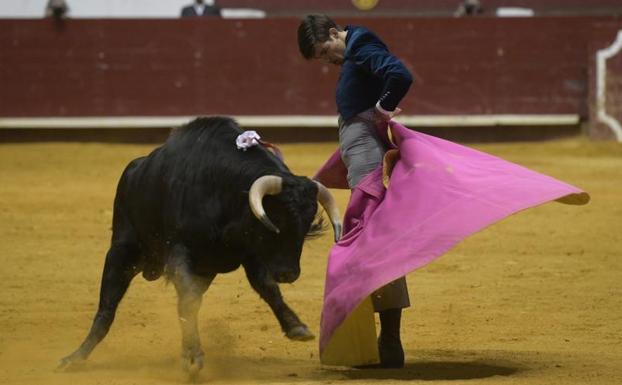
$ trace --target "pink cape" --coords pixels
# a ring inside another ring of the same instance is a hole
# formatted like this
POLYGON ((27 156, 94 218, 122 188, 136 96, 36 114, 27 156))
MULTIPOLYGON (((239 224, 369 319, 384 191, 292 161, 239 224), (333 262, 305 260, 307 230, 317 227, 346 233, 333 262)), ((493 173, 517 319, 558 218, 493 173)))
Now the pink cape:
MULTIPOLYGON (((330 251, 328 262, 320 330, 320 353, 324 350, 335 330, 362 301, 378 288, 436 259, 468 236, 516 212, 554 200, 571 204, 587 204, 589 195, 576 187, 493 156, 461 145, 413 131, 393 121, 388 124, 400 155, 392 171, 388 190, 382 183, 382 166, 365 177, 353 191, 345 214, 343 237, 330 251)), ((345 180, 346 170, 337 151, 325 164, 314 178, 330 188, 348 188, 345 180)))

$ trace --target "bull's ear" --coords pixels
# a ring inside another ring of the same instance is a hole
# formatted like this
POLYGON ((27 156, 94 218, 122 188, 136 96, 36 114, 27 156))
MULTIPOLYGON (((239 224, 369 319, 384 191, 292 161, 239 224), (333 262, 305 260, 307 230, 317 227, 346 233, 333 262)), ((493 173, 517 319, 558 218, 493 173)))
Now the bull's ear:
POLYGON ((270 220, 264 210, 262 201, 265 195, 278 195, 282 190, 283 181, 282 177, 271 175, 265 175, 254 181, 249 192, 249 205, 255 217, 261 221, 267 228, 276 233, 280 233, 280 231, 270 220))

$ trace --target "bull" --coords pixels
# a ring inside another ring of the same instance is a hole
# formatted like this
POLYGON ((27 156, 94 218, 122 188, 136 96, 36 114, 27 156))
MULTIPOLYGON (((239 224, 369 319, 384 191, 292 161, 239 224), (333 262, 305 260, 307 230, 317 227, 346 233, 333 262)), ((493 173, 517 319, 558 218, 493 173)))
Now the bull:
POLYGON ((300 275, 300 258, 305 238, 321 230, 321 217, 317 216, 318 201, 329 215, 336 241, 341 234, 341 224, 334 200, 326 188, 319 183, 302 176, 293 175, 282 160, 262 145, 244 151, 235 148, 236 137, 243 132, 234 120, 226 117, 210 117, 197 119, 173 131, 165 143, 147 156, 135 159, 128 164, 119 181, 114 202, 111 246, 107 252, 101 282, 99 304, 89 333, 76 351, 61 360, 60 367, 86 359, 96 346, 106 335, 113 322, 117 307, 134 277, 140 272, 146 280, 156 280, 163 275, 173 283, 178 297, 178 311, 182 332, 182 358, 185 368, 194 374, 203 367, 203 353, 197 327, 197 316, 203 295, 216 275, 233 271, 242 266, 252 287, 271 308, 286 336, 293 340, 308 340, 315 337, 283 299, 278 284, 294 282, 300 275))

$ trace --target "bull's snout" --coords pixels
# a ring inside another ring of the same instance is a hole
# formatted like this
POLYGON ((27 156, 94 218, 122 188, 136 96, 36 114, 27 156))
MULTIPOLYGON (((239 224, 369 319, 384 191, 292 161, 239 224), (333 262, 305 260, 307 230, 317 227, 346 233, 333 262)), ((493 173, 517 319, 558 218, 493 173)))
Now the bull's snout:
POLYGON ((273 273, 273 279, 279 283, 291 283, 297 280, 300 274, 299 270, 294 271, 289 270, 285 271, 278 271, 273 273))

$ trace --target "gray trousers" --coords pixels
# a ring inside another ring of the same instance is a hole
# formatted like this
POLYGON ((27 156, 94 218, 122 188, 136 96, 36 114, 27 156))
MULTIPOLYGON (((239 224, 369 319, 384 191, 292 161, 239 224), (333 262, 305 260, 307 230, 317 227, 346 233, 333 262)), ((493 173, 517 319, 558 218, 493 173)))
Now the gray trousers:
MULTIPOLYGON (((387 148, 377 134, 375 116, 375 112, 371 108, 346 121, 339 119, 339 143, 342 159, 348 170, 347 180, 350 188, 354 188, 361 179, 374 170, 381 164, 387 148)), ((377 312, 395 308, 405 308, 410 306, 406 280, 402 277, 376 290, 372 295, 373 309, 377 312)))

